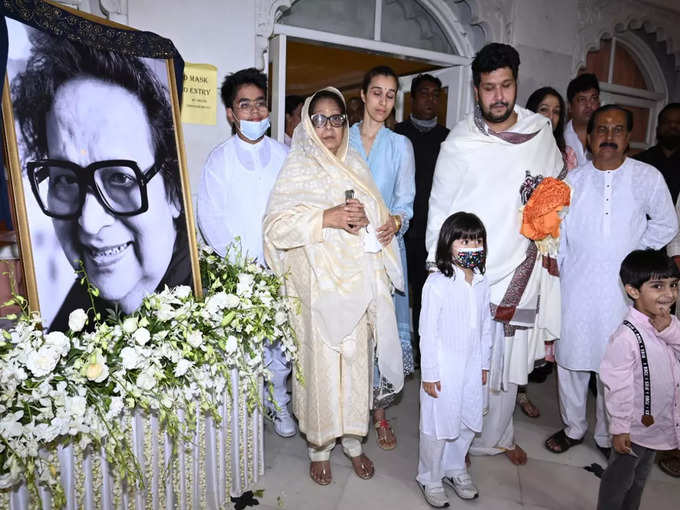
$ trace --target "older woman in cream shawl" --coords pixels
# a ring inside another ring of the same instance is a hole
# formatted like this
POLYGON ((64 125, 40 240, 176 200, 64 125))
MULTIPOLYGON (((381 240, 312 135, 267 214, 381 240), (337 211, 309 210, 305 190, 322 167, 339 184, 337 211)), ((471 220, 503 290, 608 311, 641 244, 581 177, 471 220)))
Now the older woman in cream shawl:
POLYGON ((299 340, 304 383, 293 381, 293 411, 299 422, 300 431, 306 434, 310 459, 310 477, 324 486, 331 482, 330 455, 337 438, 341 438, 344 453, 351 458, 356 474, 365 479, 373 477, 373 464, 361 451, 361 437, 367 435, 372 397, 372 364, 375 351, 387 391, 399 392, 403 385, 402 358, 391 292, 403 286, 403 275, 395 239, 390 239, 384 247, 376 240, 375 227, 385 224, 389 213, 364 161, 358 153, 349 147, 344 98, 336 88, 326 88, 304 101, 301 123, 294 132, 291 150, 272 191, 264 221, 264 245, 266 261, 277 274, 286 276, 286 293, 299 299, 302 313, 291 317, 299 340), (345 200, 346 190, 353 190, 355 199, 345 200))

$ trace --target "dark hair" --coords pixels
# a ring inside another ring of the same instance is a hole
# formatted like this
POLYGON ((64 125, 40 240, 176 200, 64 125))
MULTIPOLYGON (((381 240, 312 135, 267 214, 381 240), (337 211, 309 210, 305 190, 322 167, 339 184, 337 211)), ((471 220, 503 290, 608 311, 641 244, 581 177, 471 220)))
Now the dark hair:
POLYGON ((305 98, 299 95, 288 95, 285 99, 285 114, 292 115, 293 111, 301 104, 303 103, 305 98))
POLYGON ((633 251, 626 256, 622 262, 619 274, 624 285, 630 285, 638 290, 646 282, 652 280, 670 278, 680 278, 680 273, 674 261, 666 254, 665 250, 659 250, 648 249, 633 251))
POLYGON ((445 276, 450 277, 454 274, 452 248, 453 242, 459 239, 474 239, 483 238, 484 256, 483 261, 478 267, 481 273, 485 274, 485 267, 487 252, 487 241, 486 230, 481 220, 475 214, 466 212, 457 212, 448 217, 444 222, 440 230, 436 253, 436 264, 439 269, 445 276))
POLYGON ((660 123, 664 115, 671 110, 680 109, 680 103, 676 102, 674 103, 670 103, 665 106, 660 112, 658 116, 657 122, 660 123))
POLYGON ((335 102, 339 108, 342 114, 346 114, 346 109, 345 104, 342 98, 335 93, 329 90, 322 90, 315 93, 310 103, 309 109, 308 113, 311 118, 315 107, 318 102, 323 99, 329 99, 335 102))
MULTIPOLYGON (((76 78, 96 79, 129 91, 140 101, 144 109, 150 130, 155 163, 162 165, 161 173, 166 187, 166 198, 179 204, 182 211, 182 197, 174 129, 173 114, 167 90, 155 74, 140 58, 122 55, 111 51, 92 48, 66 38, 58 38, 37 30, 29 30, 29 38, 32 46, 25 70, 13 80, 11 92, 15 115, 26 146, 28 158, 41 159, 48 156, 47 130, 47 116, 52 107, 57 90, 65 83, 76 78)), ((103 98, 102 107, 110 107, 103 98)))
POLYGON ((394 77, 396 84, 396 89, 399 90, 399 80, 397 75, 391 67, 387 66, 376 66, 370 70, 364 75, 362 85, 362 90, 366 93, 368 92, 368 88, 373 78, 377 76, 383 76, 394 77))
POLYGON ((534 112, 538 112, 538 108, 541 102, 546 96, 551 95, 557 98, 560 106, 560 114, 558 122, 552 131, 557 145, 560 151, 565 152, 564 127, 566 117, 565 104, 563 99, 557 90, 552 87, 547 86, 538 89, 531 94, 526 104, 526 108, 534 112))
POLYGON ((569 82, 567 89, 567 99, 570 104, 576 95, 577 94, 588 90, 595 89, 598 93, 600 92, 599 83, 596 75, 589 73, 585 73, 578 76, 569 82))
POLYGON ((417 91, 421 84, 428 82, 433 83, 437 88, 442 89, 442 83, 440 79, 432 75, 428 74, 420 74, 412 80, 410 92, 413 99, 417 91))
POLYGON ((510 45, 499 43, 490 43, 483 47, 476 55, 472 63, 473 82, 476 88, 481 84, 481 73, 489 73, 501 68, 508 67, 511 69, 514 79, 517 80, 520 61, 519 53, 510 45))
POLYGON ((255 68, 252 67, 240 70, 225 77, 221 87, 221 97, 224 104, 225 108, 231 108, 238 92, 239 88, 244 85, 253 85, 262 90, 266 96, 267 90, 267 76, 255 68))
POLYGON ((599 114, 614 110, 624 112, 626 116, 627 129, 629 133, 633 127, 633 115, 631 111, 619 105, 615 104, 610 104, 600 107, 594 111, 589 120, 587 127, 587 133, 591 134, 594 127, 596 118, 599 114))

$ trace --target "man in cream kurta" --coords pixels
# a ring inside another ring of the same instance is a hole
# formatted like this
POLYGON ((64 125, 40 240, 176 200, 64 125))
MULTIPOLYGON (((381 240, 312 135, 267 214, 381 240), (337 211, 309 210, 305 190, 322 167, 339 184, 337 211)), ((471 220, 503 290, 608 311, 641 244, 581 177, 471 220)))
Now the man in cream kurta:
POLYGON ((494 323, 494 340, 489 386, 489 410, 485 418, 482 434, 475 439, 469 452, 473 454, 489 454, 506 453, 514 464, 526 463, 526 453, 515 444, 512 418, 518 384, 524 384, 536 358, 542 357, 543 341, 559 336, 559 302, 540 302, 550 319, 546 324, 537 324, 538 286, 542 264, 532 242, 520 234, 521 220, 521 205, 520 188, 528 172, 532 175, 557 176, 563 168, 562 157, 555 143, 550 120, 515 105, 519 56, 512 46, 492 43, 483 48, 476 56, 472 66, 476 100, 475 111, 456 125, 442 145, 435 172, 430 200, 426 241, 429 253, 428 260, 434 261, 439 231, 444 220, 456 211, 477 213, 487 229, 488 255, 486 264, 494 323))

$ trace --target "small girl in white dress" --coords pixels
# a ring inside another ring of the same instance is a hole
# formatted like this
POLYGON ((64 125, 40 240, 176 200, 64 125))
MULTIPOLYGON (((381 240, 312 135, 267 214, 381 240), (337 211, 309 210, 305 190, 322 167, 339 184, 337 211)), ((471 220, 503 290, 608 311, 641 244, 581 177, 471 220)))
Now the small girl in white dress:
POLYGON ((422 388, 420 392, 420 437, 418 475, 416 479, 428 503, 435 507, 445 507, 449 504, 442 482, 452 487, 458 496, 464 499, 478 498, 478 491, 466 469, 465 457, 475 434, 481 431, 484 402, 483 391, 489 369, 491 349, 491 326, 489 286, 484 276, 487 245, 485 226, 475 214, 459 212, 448 217, 441 227, 435 261, 440 272, 430 274, 423 289, 419 331, 420 337, 422 388))

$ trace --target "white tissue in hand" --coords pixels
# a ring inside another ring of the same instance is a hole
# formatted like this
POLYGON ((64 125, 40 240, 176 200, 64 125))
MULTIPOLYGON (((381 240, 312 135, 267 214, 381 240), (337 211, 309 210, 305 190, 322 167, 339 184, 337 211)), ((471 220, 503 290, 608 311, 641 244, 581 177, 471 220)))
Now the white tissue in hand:
POLYGON ((364 251, 368 253, 377 253, 382 250, 382 246, 379 241, 375 230, 373 226, 370 224, 366 226, 365 233, 363 237, 363 241, 364 251))

